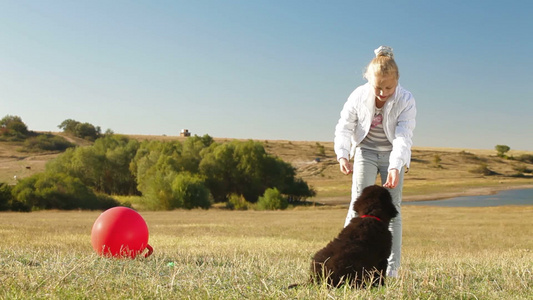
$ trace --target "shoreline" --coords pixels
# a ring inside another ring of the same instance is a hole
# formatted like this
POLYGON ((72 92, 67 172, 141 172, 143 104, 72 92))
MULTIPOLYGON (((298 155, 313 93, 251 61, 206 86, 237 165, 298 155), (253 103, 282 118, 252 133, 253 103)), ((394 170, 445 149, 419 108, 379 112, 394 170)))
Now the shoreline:
POLYGON ((492 186, 475 188, 471 188, 461 192, 450 192, 434 193, 426 195, 418 195, 404 196, 402 201, 409 202, 429 201, 449 199, 458 197, 469 196, 477 196, 492 195, 502 191, 510 190, 523 189, 533 189, 533 184, 524 184, 526 185, 506 186, 492 186))
MULTIPOLYGON (((443 200, 466 196, 477 196, 492 195, 502 191, 521 189, 533 189, 533 184, 523 184, 525 185, 507 186, 493 186, 470 188, 464 191, 456 192, 447 192, 433 193, 422 195, 415 195, 403 196, 402 202, 418 202, 439 200, 443 200)), ((313 201, 328 206, 349 206, 349 198, 340 196, 338 197, 328 197, 316 199, 313 201)))

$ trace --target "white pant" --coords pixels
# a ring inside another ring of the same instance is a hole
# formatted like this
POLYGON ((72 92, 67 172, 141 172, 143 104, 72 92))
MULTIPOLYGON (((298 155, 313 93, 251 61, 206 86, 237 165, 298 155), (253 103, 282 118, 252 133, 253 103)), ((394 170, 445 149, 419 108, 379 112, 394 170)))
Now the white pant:
MULTIPOLYGON (((381 152, 358 148, 357 149, 354 157, 353 176, 351 200, 344 227, 348 225, 351 219, 358 215, 353 209, 353 205, 365 187, 375 184, 377 175, 380 175, 382 185, 386 182, 388 171, 390 152, 381 152)), ((401 256, 402 234, 402 228, 401 205, 404 173, 402 168, 399 173, 399 183, 397 187, 393 189, 388 189, 391 195, 394 204, 399 213, 396 217, 391 220, 389 227, 393 237, 392 246, 392 253, 388 260, 388 268, 387 273, 397 272, 400 266, 401 256)))

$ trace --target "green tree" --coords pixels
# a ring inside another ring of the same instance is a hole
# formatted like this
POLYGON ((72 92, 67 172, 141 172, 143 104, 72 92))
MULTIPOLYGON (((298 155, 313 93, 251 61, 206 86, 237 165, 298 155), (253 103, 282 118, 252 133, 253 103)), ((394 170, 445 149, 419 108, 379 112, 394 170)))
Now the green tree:
POLYGON ((59 126, 58 124, 58 128, 63 130, 63 132, 72 134, 73 135, 74 135, 76 131, 76 126, 81 123, 80 122, 72 119, 65 119, 59 126))
POLYGON ((75 136, 92 141, 95 141, 101 134, 101 129, 99 126, 95 126, 89 123, 81 123, 76 126, 75 131, 75 136))
POLYGON ((219 144, 213 144, 203 152, 203 157, 199 167, 201 173, 206 179, 206 183, 216 203, 217 202, 226 202, 231 194, 243 195, 247 202, 255 203, 260 195, 263 194, 265 189, 271 185, 271 178, 268 178, 268 172, 267 168, 270 158, 260 143, 249 141, 246 142, 234 141, 229 143, 219 144))
POLYGON ((96 140, 93 147, 98 155, 103 155, 102 161, 104 162, 102 173, 99 182, 101 183, 97 190, 109 194, 131 195, 138 194, 137 186, 135 178, 130 169, 130 164, 135 156, 139 146, 139 142, 120 135, 107 135, 96 140))
POLYGON ((502 158, 505 157, 507 152, 510 151, 511 148, 509 146, 505 145, 497 145, 496 144, 495 149, 497 152, 497 156, 502 158))
POLYGON ((265 151, 262 144, 252 141, 243 142, 239 141, 234 141, 229 143, 219 144, 213 144, 202 153, 202 159, 199 168, 200 172, 206 179, 206 183, 216 203, 217 202, 226 202, 231 194, 243 195, 247 202, 253 203, 257 202, 258 197, 263 194, 267 187, 274 186, 268 170, 269 163, 272 159, 265 151))
POLYGON ((176 175, 172 183, 171 189, 172 191, 172 197, 171 208, 186 208, 184 209, 201 208, 206 209, 210 207, 209 195, 209 191, 205 185, 203 179, 198 176, 183 172, 176 175))
POLYGON ((161 177, 165 177, 170 173, 175 175, 177 173, 185 170, 180 166, 182 147, 181 143, 175 142, 145 141, 140 146, 129 166, 130 170, 136 179, 138 190, 145 194, 151 189, 153 189, 152 185, 161 177))
POLYGON ((184 209, 201 208, 206 209, 210 207, 209 195, 209 191, 205 185, 203 179, 199 176, 184 172, 178 173, 164 168, 156 170, 150 183, 144 188, 143 193, 144 197, 148 199, 148 204, 151 209, 160 210, 171 210, 177 208, 186 208, 184 209))
POLYGON ((199 165, 202 159, 201 152, 204 149, 210 146, 214 142, 212 138, 208 135, 204 135, 203 137, 196 136, 190 137, 185 140, 182 145, 181 153, 179 162, 181 171, 187 171, 193 173, 199 173, 199 165))
POLYGON ((86 185, 94 189, 98 192, 109 194, 127 195, 138 194, 135 178, 130 169, 131 160, 135 157, 139 144, 137 141, 128 139, 127 137, 118 135, 110 135, 96 140, 92 146, 76 148, 70 148, 55 159, 47 164, 46 169, 48 172, 65 173, 73 177, 78 178, 86 185))
POLYGON ((207 135, 201 137, 196 136, 188 138, 183 142, 176 141, 174 142, 146 141, 141 144, 135 156, 130 163, 130 169, 137 181, 137 187, 148 200, 150 206, 155 209, 192 208, 197 207, 206 208, 210 207, 209 196, 209 191, 206 187, 204 181, 198 173, 200 161, 202 160, 201 151, 213 143, 212 138, 207 135))
POLYGON ((268 172, 268 163, 272 158, 272 156, 268 155, 261 143, 252 141, 248 141, 244 142, 235 142, 235 149, 234 158, 237 162, 236 179, 237 186, 235 191, 243 195, 247 201, 253 203, 257 202, 259 196, 262 195, 267 188, 276 186, 276 184, 272 182, 267 178, 268 172))
POLYGON ((0 135, 9 138, 13 140, 22 140, 26 138, 29 133, 27 126, 22 120, 19 116, 6 115, 0 122, 0 135))
POLYGON ((151 209, 158 210, 169 210, 174 208, 174 204, 172 188, 172 182, 176 175, 176 172, 170 170, 160 169, 156 169, 150 180, 141 191, 144 197, 149 199, 151 204, 151 209))
POLYGON ((68 133, 80 138, 86 139, 94 142, 97 138, 101 137, 101 129, 99 126, 95 126, 89 123, 82 123, 78 121, 70 119, 67 119, 60 124, 57 128, 63 129, 64 133, 68 133))
POLYGON ((237 163, 234 157, 235 148, 234 143, 227 143, 223 144, 213 143, 210 147, 205 149, 202 153, 202 159, 199 166, 199 171, 206 179, 206 184, 215 202, 226 202, 230 194, 242 194, 238 189, 237 163))
POLYGON ((303 190, 305 182, 295 179, 295 169, 289 164, 276 157, 267 154, 261 143, 250 141, 245 142, 234 141, 229 143, 219 144, 214 143, 202 152, 202 160, 199 167, 200 172, 206 179, 206 184, 216 202, 226 202, 231 194, 242 195, 249 203, 255 203, 267 188, 277 188, 283 194, 297 198, 313 195, 314 192, 307 187, 307 191, 303 190))

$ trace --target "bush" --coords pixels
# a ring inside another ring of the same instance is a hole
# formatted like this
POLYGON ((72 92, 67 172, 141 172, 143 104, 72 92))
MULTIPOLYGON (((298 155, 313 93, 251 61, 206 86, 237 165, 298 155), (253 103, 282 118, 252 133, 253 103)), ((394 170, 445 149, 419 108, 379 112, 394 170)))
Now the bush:
POLYGON ((475 163, 479 163, 487 160, 479 157, 474 154, 463 150, 464 151, 460 151, 459 154, 461 157, 467 161, 475 163))
POLYGON ((286 199, 281 196, 281 194, 277 188, 270 188, 265 191, 263 196, 259 197, 257 204, 257 209, 262 210, 272 210, 285 209, 288 207, 288 203, 286 199))
POLYGON ((162 210, 162 208, 161 204, 158 199, 152 196, 135 196, 136 198, 134 202, 129 202, 134 206, 136 210, 157 211, 162 210))
POLYGON ((531 173, 533 172, 533 170, 529 169, 526 165, 519 165, 514 167, 514 170, 517 171, 518 174, 531 173))
POLYGON ((68 148, 76 146, 65 139, 65 138, 51 134, 39 134, 39 136, 31 137, 25 140, 24 145, 24 149, 27 151, 64 151, 68 148))
POLYGON ((8 184, 4 183, 0 183, 0 211, 5 211, 10 209, 11 207, 12 197, 11 192, 11 188, 8 184))
POLYGON ((30 207, 29 207, 18 201, 13 197, 12 192, 12 187, 6 183, 0 183, 0 211, 17 211, 26 212, 30 211, 30 207))
POLYGON ((106 209, 120 204, 110 197, 98 197, 91 189, 86 186, 77 178, 72 177, 63 173, 52 174, 46 173, 40 173, 21 180, 13 189, 12 194, 15 200, 21 203, 32 210, 51 209, 63 209, 67 210, 78 209, 106 209))
POLYGON ((488 176, 496 174, 496 173, 489 169, 487 164, 482 163, 478 167, 472 168, 474 169, 469 170, 469 172, 483 175, 488 176))
POLYGON ((317 149, 316 155, 324 157, 325 155, 326 157, 325 147, 319 143, 318 142, 316 143, 317 149))
POLYGON ((528 154, 525 154, 520 156, 515 160, 525 163, 528 163, 533 164, 533 155, 528 154))
POLYGON ((442 168, 441 161, 442 163, 442 160, 439 154, 435 154, 433 158, 433 166, 436 168, 442 168))
POLYGON ((226 205, 226 208, 233 210, 247 210, 251 208, 251 204, 248 202, 246 200, 242 195, 232 194, 231 194, 228 201, 226 205))
POLYGON ((112 197, 108 195, 100 193, 96 193, 96 206, 97 208, 102 210, 106 210, 113 207, 120 206, 130 207, 131 209, 131 204, 126 202, 127 203, 121 203, 112 197))

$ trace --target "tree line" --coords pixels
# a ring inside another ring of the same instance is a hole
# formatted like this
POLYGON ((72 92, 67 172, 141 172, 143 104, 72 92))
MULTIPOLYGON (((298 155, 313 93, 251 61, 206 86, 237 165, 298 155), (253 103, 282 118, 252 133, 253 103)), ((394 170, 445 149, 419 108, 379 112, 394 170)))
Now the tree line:
POLYGON ((13 142, 23 142, 23 146, 22 151, 30 152, 47 151, 63 151, 70 147, 74 147, 75 145, 71 143, 64 138, 50 133, 39 133, 29 130, 27 126, 19 116, 6 115, 5 117, 0 120, 0 141, 13 142))
MULTIPOLYGON (((0 120, 0 141, 17 142, 23 142, 23 151, 63 151, 68 148, 76 146, 63 137, 49 133, 39 133, 29 130, 27 126, 19 116, 7 115, 0 120)), ((92 142, 106 134, 114 134, 109 128, 105 133, 101 133, 101 128, 86 122, 83 123, 72 119, 66 119, 57 127, 68 135, 84 139, 92 142)))
MULTIPOLYGON (((80 147, 69 147, 55 159, 47 164, 44 172, 22 179, 12 188, 6 185, 0 186, 0 199, 5 198, 8 188, 11 198, 0 205, 0 209, 10 207, 15 210, 56 209, 98 209, 107 208, 119 204, 109 195, 131 195, 142 196, 143 205, 148 209, 159 210, 203 208, 207 209, 214 203, 230 203, 230 199, 239 199, 249 204, 256 204, 260 207, 274 209, 286 207, 288 199, 296 201, 312 197, 317 193, 301 179, 296 177, 295 169, 288 163, 267 153, 261 143, 253 141, 236 141, 217 143, 209 135, 189 137, 183 141, 145 141, 141 142, 108 132, 96 138, 92 146, 80 147)), ((75 123, 64 121, 61 126, 65 130, 75 123)))

